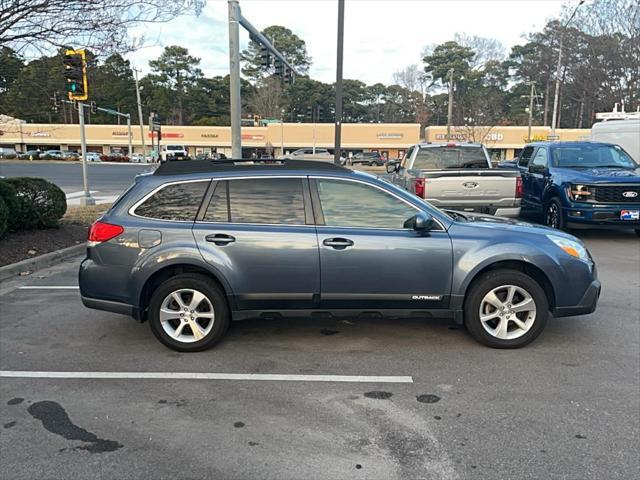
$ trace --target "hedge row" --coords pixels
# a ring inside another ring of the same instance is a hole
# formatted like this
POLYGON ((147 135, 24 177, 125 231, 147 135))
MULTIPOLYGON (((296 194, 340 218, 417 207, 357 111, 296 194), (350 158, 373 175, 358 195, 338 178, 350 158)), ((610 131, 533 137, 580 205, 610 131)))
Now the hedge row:
POLYGON ((65 213, 67 207, 65 193, 57 186, 41 178, 23 177, 17 177, 0 180, 0 238, 8 231, 28 230, 57 227, 59 221, 65 213))

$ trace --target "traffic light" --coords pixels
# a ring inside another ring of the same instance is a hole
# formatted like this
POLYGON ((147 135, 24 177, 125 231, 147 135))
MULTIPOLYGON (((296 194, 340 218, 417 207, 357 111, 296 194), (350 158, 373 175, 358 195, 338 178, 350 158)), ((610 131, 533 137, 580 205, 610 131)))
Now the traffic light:
POLYGON ((307 109, 307 116, 309 120, 313 121, 313 108, 310 106, 308 106, 307 109))
POLYGON ((271 56, 269 50, 263 45, 262 44, 260 50, 260 54, 261 66, 266 69, 270 67, 271 63, 271 56))
POLYGON ((95 101, 91 101, 90 104, 90 110, 91 114, 96 114, 97 112, 97 106, 95 101))
POLYGON ((323 108, 321 105, 317 105, 317 111, 316 118, 316 122, 319 122, 321 117, 322 117, 323 112, 323 108))
POLYGON ((282 76, 283 74, 285 65, 279 60, 281 59, 276 58, 274 62, 275 74, 279 76, 282 76))
POLYGON ((84 50, 66 50, 63 60, 64 70, 64 74, 66 83, 65 87, 69 100, 85 101, 88 97, 88 90, 86 70, 86 58, 84 50))

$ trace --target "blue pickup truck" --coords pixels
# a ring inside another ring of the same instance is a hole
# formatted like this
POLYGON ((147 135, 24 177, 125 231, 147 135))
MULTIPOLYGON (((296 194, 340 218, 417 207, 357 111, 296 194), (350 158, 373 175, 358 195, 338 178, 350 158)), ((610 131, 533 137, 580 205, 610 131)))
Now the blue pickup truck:
POLYGON ((540 215, 548 226, 559 229, 574 228, 632 228, 640 237, 640 167, 619 145, 586 141, 582 142, 538 142, 527 145, 515 160, 501 163, 500 168, 517 168, 521 173, 523 186, 522 211, 540 215))

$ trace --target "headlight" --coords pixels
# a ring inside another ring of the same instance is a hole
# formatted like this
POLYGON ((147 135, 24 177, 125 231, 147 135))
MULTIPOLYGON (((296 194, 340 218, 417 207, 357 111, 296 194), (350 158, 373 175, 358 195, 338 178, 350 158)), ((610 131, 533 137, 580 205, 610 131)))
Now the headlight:
POLYGON ((594 187, 586 185, 578 184, 572 184, 567 187, 567 194, 569 198, 573 201, 584 202, 593 200, 594 196, 594 187))
POLYGON ((588 262, 592 261, 585 247, 581 243, 566 238, 553 235, 546 235, 550 240, 567 253, 572 256, 588 262))

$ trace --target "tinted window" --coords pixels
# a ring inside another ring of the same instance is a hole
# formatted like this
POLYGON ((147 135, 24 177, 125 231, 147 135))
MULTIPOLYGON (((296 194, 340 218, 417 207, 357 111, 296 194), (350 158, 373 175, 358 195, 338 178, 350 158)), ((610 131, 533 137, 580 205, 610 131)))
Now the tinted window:
POLYGON ((157 219, 167 220, 194 221, 204 193, 209 182, 207 181, 168 185, 154 194, 142 204, 136 208, 134 213, 140 216, 157 219))
POLYGON ((448 169, 483 168, 488 168, 488 164, 487 159, 482 148, 474 147, 462 147, 464 146, 448 147, 444 146, 442 147, 428 147, 419 149, 412 168, 415 169, 431 169, 435 170, 448 169))
POLYGON ((547 164, 547 152, 546 148, 539 148, 536 154, 531 162, 531 165, 540 166, 546 166, 547 164))
POLYGON ((331 226, 359 227, 364 228, 394 228, 399 229, 404 228, 404 222, 416 214, 417 210, 395 197, 375 187, 360 183, 345 181, 318 179, 317 182, 321 205, 326 225, 331 226))
POLYGON ((305 220, 302 180, 298 178, 278 178, 266 179, 254 178, 219 182, 205 214, 205 220, 209 221, 241 223, 266 224, 288 224, 305 225, 305 220), (230 210, 226 210, 228 203, 230 210))
POLYGON ((533 153, 534 149, 534 147, 530 146, 524 148, 519 159, 518 164, 519 166, 526 167, 533 153))

